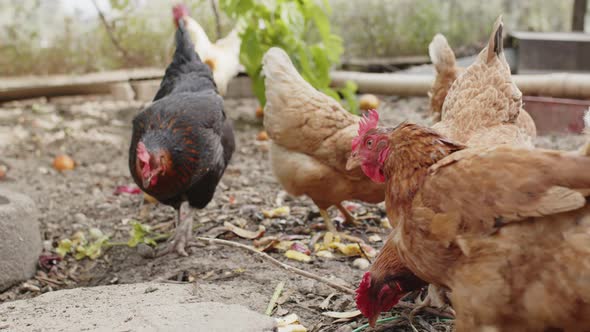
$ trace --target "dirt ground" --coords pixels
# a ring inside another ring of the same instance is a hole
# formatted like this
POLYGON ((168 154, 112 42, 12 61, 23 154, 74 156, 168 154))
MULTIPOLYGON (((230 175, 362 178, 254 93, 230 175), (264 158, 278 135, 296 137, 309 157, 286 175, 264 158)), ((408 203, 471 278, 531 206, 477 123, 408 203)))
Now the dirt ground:
MULTIPOLYGON (((98 228, 113 241, 127 242, 132 221, 137 220, 162 232, 170 231, 175 214, 172 208, 161 205, 149 206, 152 210, 140 214, 142 195, 114 194, 116 186, 133 184, 127 164, 131 120, 141 107, 142 103, 112 101, 102 97, 63 97, 54 99, 7 103, 0 108, 0 163, 8 166, 7 178, 0 184, 30 195, 38 205, 43 239, 47 250, 51 250, 60 240, 71 237, 78 231, 88 233, 91 228, 98 228), (54 156, 63 153, 70 155, 77 163, 75 170, 61 173, 51 167, 54 156)), ((296 313, 310 331, 350 331, 367 322, 359 317, 346 321, 323 316, 323 311, 349 311, 356 310, 352 296, 340 294, 328 286, 282 270, 246 251, 217 245, 190 248, 190 257, 179 257, 174 254, 158 258, 144 258, 152 250, 144 246, 134 248, 119 246, 105 249, 103 255, 94 260, 86 259, 78 261, 69 256, 49 272, 40 270, 36 278, 0 294, 0 302, 36 296, 42 292, 63 288, 149 281, 192 282, 203 287, 203 300, 243 304, 259 312, 264 312, 277 284, 282 281, 287 281, 274 316, 296 313)), ((298 235, 305 244, 317 233, 321 220, 317 208, 305 197, 293 198, 284 194, 272 174, 268 159, 268 143, 254 139, 262 126, 253 116, 256 102, 250 99, 226 100, 226 111, 234 119, 238 147, 213 200, 206 208, 196 213, 196 236, 213 236, 252 245, 252 240, 242 239, 222 229, 225 221, 249 230, 256 230, 260 224, 266 227, 265 236, 298 235), (265 218, 260 212, 287 204, 291 211, 287 217, 265 218)), ((309 264, 285 258, 282 252, 272 252, 272 256, 291 265, 354 287, 361 278, 364 271, 352 266, 356 258, 335 254, 333 258, 314 257, 309 264)), ((428 124, 427 100, 423 98, 400 99, 384 96, 381 111, 383 122, 392 125, 404 120, 428 124)), ((381 219, 386 216, 382 205, 352 205, 355 214, 361 217, 365 225, 355 229, 345 228, 377 249, 382 245, 381 241, 368 242, 370 235, 386 236, 388 229, 381 227, 381 219)), ((420 313, 413 321, 417 330, 449 331, 453 323, 420 313)), ((583 137, 540 137, 537 142, 540 147, 574 149, 582 144, 583 137)), ((384 325, 380 330, 413 331, 407 320, 408 310, 393 311, 402 317, 384 325)), ((330 211, 333 217, 341 219, 336 209, 330 211)))

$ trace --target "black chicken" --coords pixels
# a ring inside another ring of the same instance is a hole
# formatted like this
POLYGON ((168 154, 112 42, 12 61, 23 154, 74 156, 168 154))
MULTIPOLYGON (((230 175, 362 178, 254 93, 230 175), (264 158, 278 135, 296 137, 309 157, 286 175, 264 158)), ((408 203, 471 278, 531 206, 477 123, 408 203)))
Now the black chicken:
POLYGON ((187 256, 185 248, 192 234, 192 219, 189 207, 204 208, 210 201, 235 149, 234 135, 231 123, 224 113, 223 101, 217 91, 210 68, 201 61, 181 21, 175 34, 176 48, 172 62, 168 67, 159 89, 151 105, 133 119, 133 132, 129 154, 129 167, 133 178, 140 188, 164 204, 174 207, 178 213, 175 235, 168 247, 160 255, 174 250, 181 255, 187 256))

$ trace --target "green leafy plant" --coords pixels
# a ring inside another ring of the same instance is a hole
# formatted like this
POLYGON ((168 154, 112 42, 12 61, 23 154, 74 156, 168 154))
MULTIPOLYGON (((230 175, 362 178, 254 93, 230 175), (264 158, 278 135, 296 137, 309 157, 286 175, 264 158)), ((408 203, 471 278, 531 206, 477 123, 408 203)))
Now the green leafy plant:
POLYGON ((60 240, 57 247, 53 250, 63 258, 69 254, 73 256, 76 260, 80 260, 88 258, 93 260, 101 256, 105 248, 116 246, 127 246, 132 248, 141 243, 156 247, 157 241, 169 238, 169 234, 159 234, 152 231, 150 226, 142 224, 136 221, 131 222, 132 227, 129 233, 129 239, 125 242, 113 242, 109 241, 110 237, 106 235, 98 228, 92 228, 88 231, 88 235, 81 231, 76 232, 72 237, 60 240))
POLYGON ((150 225, 145 225, 135 221, 132 224, 132 229, 130 232, 130 238, 126 244, 130 247, 136 247, 138 244, 143 243, 149 245, 155 246, 156 242, 154 238, 158 236, 152 232, 150 225))
POLYGON ((89 232, 88 240, 83 232, 76 232, 72 238, 73 239, 64 239, 59 242, 58 246, 55 250, 61 257, 65 257, 68 254, 72 254, 76 260, 80 260, 84 258, 97 259, 102 253, 103 247, 108 246, 108 236, 104 235, 98 228, 91 228, 89 232))
MULTIPOLYGON (((261 1, 249 0, 220 0, 220 6, 228 16, 238 21, 242 27, 240 35, 242 39, 240 54, 240 60, 253 82, 254 92, 261 105, 265 105, 265 94, 264 79, 262 75, 262 59, 267 50, 274 46, 280 47, 286 51, 304 79, 317 89, 340 101, 338 92, 330 88, 330 68, 339 62, 340 57, 343 52, 342 39, 331 31, 329 18, 331 9, 327 0, 270 0, 261 1)), ((357 111, 354 85, 348 84, 341 92, 345 98, 343 103, 352 113, 357 111)))

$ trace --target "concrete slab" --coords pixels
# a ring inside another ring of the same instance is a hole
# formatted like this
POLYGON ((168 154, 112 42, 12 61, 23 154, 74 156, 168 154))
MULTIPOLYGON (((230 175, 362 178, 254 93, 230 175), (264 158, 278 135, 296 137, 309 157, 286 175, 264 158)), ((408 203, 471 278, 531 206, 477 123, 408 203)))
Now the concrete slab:
POLYGON ((197 331, 220 332, 224 331, 253 332, 273 331, 275 327, 274 319, 239 305, 231 305, 214 302, 199 302, 200 298, 194 295, 199 286, 184 284, 152 283, 104 286, 91 288, 80 288, 46 293, 36 298, 5 303, 0 305, 0 330, 15 331, 197 331))
POLYGON ((31 278, 35 272, 39 255, 42 249, 42 245, 39 228, 38 219, 38 212, 34 203, 28 196, 2 188, 0 191, 0 292, 17 283, 31 278))

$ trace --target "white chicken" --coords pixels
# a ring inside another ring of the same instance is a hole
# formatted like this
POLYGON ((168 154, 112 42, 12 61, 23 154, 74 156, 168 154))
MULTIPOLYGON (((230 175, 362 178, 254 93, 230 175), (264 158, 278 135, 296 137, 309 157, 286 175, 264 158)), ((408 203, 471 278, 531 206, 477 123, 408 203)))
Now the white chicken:
POLYGON ((227 36, 212 43, 209 39, 205 31, 197 21, 190 16, 187 7, 182 4, 178 4, 173 7, 174 22, 178 22, 179 18, 183 20, 186 28, 195 46, 195 50, 203 62, 207 64, 212 70, 214 79, 219 92, 222 96, 226 94, 229 83, 233 78, 237 76, 241 68, 239 60, 241 41, 239 35, 238 28, 234 28, 227 36))

